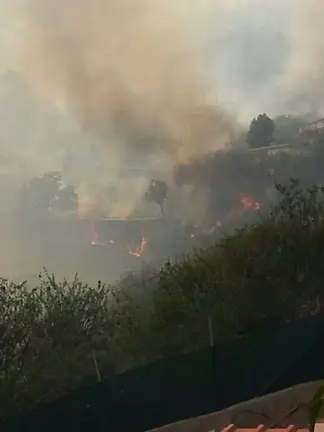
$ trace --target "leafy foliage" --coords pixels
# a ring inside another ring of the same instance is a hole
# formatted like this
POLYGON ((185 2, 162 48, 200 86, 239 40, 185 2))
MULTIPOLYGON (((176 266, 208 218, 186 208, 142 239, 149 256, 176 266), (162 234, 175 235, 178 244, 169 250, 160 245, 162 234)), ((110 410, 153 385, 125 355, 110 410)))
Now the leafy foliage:
POLYGON ((78 209, 78 196, 73 186, 72 185, 68 185, 66 186, 61 188, 57 190, 55 204, 55 209, 61 213, 63 214, 73 212, 73 213, 77 211, 78 209))
POLYGON ((69 185, 65 186, 62 182, 62 178, 60 172, 49 172, 40 177, 33 178, 28 185, 23 188, 20 195, 20 210, 23 215, 33 219, 43 219, 47 217, 50 211, 59 211, 60 213, 75 212, 78 207, 78 198, 73 186, 69 185))
MULTIPOLYGON (((278 195, 274 188, 274 183, 287 184, 290 178, 299 178, 301 187, 310 188, 315 184, 324 185, 324 136, 323 129, 318 129, 298 133, 298 136, 293 139, 289 145, 270 150, 244 151, 219 151, 208 157, 197 159, 185 164, 179 165, 174 171, 174 181, 179 186, 190 185, 197 195, 207 196, 209 201, 205 216, 209 223, 213 225, 218 221, 222 222, 227 219, 229 214, 236 211, 235 207, 240 205, 240 194, 243 193, 249 196, 262 205, 275 201, 278 195)), ((287 136, 291 134, 287 132, 287 136)))
POLYGON ((250 126, 247 136, 247 141, 250 148, 254 148, 263 147, 269 145, 273 139, 273 135, 275 130, 275 124, 273 120, 269 118, 267 114, 260 114, 258 117, 253 119, 250 126))
POLYGON ((324 223, 323 190, 319 187, 303 190, 295 180, 288 187, 276 186, 284 199, 270 212, 262 214, 248 225, 230 234, 224 233, 217 243, 182 257, 178 262, 167 262, 160 268, 146 267, 140 272, 127 274, 114 284, 109 286, 99 283, 97 287, 90 287, 75 278, 72 282, 55 280, 54 276, 45 272, 40 276, 39 284, 32 290, 26 284, 16 285, 6 280, 0 280, 0 393, 1 399, 0 418, 38 403, 51 400, 96 380, 96 371, 93 358, 94 351, 102 378, 135 366, 205 346, 209 343, 208 320, 211 319, 216 343, 242 334, 323 311, 324 258, 322 253, 324 238, 324 223))

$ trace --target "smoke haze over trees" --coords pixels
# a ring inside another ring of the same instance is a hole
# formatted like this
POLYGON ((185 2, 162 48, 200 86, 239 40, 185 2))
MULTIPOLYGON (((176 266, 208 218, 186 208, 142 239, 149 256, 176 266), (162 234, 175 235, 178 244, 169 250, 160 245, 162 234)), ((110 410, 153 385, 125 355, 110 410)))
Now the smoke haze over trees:
MULTIPOLYGON (((59 171, 65 183, 74 188, 78 196, 79 215, 97 217, 157 217, 159 212, 158 206, 143 199, 153 177, 170 185, 170 192, 165 203, 165 213, 194 220, 201 219, 212 207, 209 193, 192 184, 178 189, 172 185, 173 174, 184 161, 190 165, 192 157, 197 161, 201 154, 236 144, 246 147, 245 136, 248 124, 258 113, 266 112, 276 122, 275 141, 285 143, 291 139, 290 127, 296 132, 300 125, 280 126, 277 117, 291 113, 303 120, 305 112, 321 110, 321 94, 318 83, 322 74, 321 39, 322 25, 320 21, 323 6, 320 1, 268 1, 245 0, 241 2, 213 0, 201 3, 195 1, 137 2, 107 0, 81 1, 76 15, 73 2, 3 0, 1 4, 1 28, 0 59, 2 70, 11 69, 0 76, 0 105, 2 190, 6 189, 3 208, 6 212, 17 207, 19 192, 23 185, 52 171, 59 171)), ((254 183, 246 177, 250 163, 239 161, 225 162, 226 170, 216 161, 217 170, 212 183, 217 197, 227 210, 237 193, 230 177, 240 178, 241 186, 254 183), (245 175, 234 174, 235 169, 245 175)), ((7 240, 9 250, 20 244, 20 237, 7 240)), ((5 227, 12 226, 12 220, 7 216, 5 227)), ((248 186, 253 191, 260 186, 248 186)), ((263 195, 257 190, 256 197, 263 195)))
POLYGON ((54 398, 94 381, 92 350, 95 350, 104 375, 205 346, 208 340, 206 316, 209 312, 218 331, 217 342, 282 321, 323 312, 323 230, 324 128, 308 124, 324 115, 323 75, 324 71, 323 0, 164 0, 23 0, 3 0, 0 5, 0 62, 4 72, 0 74, 0 232, 2 243, 0 274, 28 284, 16 285, 0 278, 0 396, 0 416, 54 398), (79 273, 81 281, 59 283, 49 274, 39 282, 38 272, 44 265, 60 279, 79 273), (269 143, 284 145, 267 150, 269 143), (300 181, 286 188, 292 178, 300 181), (112 285, 95 284, 99 279, 112 285))
POLYGON ((232 235, 223 235, 217 243, 186 256, 177 262, 167 262, 161 267, 150 266, 137 273, 128 273, 115 284, 105 286, 101 283, 92 287, 77 279, 60 282, 52 275, 44 273, 34 285, 17 285, 0 278, 0 392, 1 398, 0 415, 2 419, 43 402, 52 401, 65 394, 95 382, 94 351, 103 378, 136 366, 205 347, 209 344, 207 316, 211 317, 215 331, 215 343, 221 343, 253 331, 261 331, 277 324, 324 312, 323 289, 323 192, 321 188, 300 189, 294 181, 289 187, 277 186, 282 198, 281 203, 232 235))

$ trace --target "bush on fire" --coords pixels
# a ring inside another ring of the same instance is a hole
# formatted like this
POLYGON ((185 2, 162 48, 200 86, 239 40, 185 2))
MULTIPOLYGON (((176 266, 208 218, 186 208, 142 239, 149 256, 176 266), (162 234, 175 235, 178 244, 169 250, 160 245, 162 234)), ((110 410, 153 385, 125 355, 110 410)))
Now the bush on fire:
POLYGON ((40 277, 39 285, 33 289, 4 280, 0 280, 0 414, 2 418, 38 403, 51 400, 94 381, 96 377, 93 356, 95 355, 102 377, 157 359, 190 351, 209 344, 208 320, 212 321, 216 342, 281 322, 320 312, 323 308, 324 256, 323 252, 324 234, 322 189, 315 187, 305 192, 293 182, 288 188, 277 186, 283 197, 280 203, 269 213, 260 215, 259 219, 229 235, 224 235, 216 244, 183 257, 176 263, 168 262, 160 268, 146 267, 140 272, 127 274, 114 285, 91 287, 76 279, 70 283, 66 281, 61 282, 45 272, 40 277))

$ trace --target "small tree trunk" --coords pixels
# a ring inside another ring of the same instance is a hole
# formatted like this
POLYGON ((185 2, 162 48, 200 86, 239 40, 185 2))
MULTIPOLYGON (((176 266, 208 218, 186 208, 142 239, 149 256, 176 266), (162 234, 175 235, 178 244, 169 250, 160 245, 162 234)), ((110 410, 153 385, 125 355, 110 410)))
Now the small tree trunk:
POLYGON ((161 215, 164 216, 164 200, 161 204, 160 202, 160 205, 161 215))

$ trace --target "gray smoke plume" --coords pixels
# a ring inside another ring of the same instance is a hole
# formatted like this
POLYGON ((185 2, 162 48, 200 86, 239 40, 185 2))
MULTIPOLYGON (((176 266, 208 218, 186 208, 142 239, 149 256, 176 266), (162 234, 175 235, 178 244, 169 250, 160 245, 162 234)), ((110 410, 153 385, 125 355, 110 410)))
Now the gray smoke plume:
MULTIPOLYGON (((159 174, 169 172, 173 165, 205 151, 210 151, 224 146, 233 134, 233 120, 213 103, 210 90, 204 81, 199 68, 199 19, 189 32, 186 27, 199 9, 191 3, 151 0, 84 0, 59 2, 55 0, 26 0, 20 10, 22 20, 20 34, 17 40, 15 66, 29 81, 35 89, 63 108, 73 112, 86 132, 99 137, 107 150, 107 168, 111 174, 115 167, 134 165, 144 167, 159 174)), ((121 187, 121 194, 129 212, 129 202, 142 195, 145 181, 143 179, 128 186, 129 194, 125 195, 127 187, 121 187)), ((207 2, 202 11, 201 17, 206 17, 207 2)), ((215 7, 215 2, 210 2, 208 7, 215 7)))
POLYGON ((318 112, 319 114, 323 113, 324 105, 324 91, 322 83, 324 74, 324 33, 323 29, 324 9, 324 3, 319 0, 309 0, 305 1, 297 1, 292 11, 292 16, 288 34, 290 45, 290 55, 287 60, 284 71, 278 82, 276 95, 278 96, 277 104, 281 102, 281 111, 286 110, 294 111, 299 113, 318 112))
POLYGON ((30 0, 26 9, 27 27, 29 41, 19 53, 19 60, 22 70, 36 86, 40 85, 53 97, 75 112, 86 129, 98 134, 107 142, 107 146, 124 159, 131 153, 133 157, 146 156, 157 151, 167 153, 176 159, 195 153, 200 146, 215 147, 215 136, 230 131, 230 125, 223 113, 216 109, 208 107, 208 90, 199 78, 194 58, 195 54, 181 33, 176 10, 166 3, 143 0, 135 2, 115 0, 75 1, 60 3, 53 0, 30 0))
MULTIPOLYGON (((0 69, 10 67, 31 85, 31 102, 22 103, 19 95, 10 92, 4 97, 2 92, 0 160, 11 170, 7 160, 19 161, 12 170, 13 176, 28 178, 51 169, 63 169, 66 178, 79 186, 82 213, 97 213, 99 202, 104 216, 129 216, 140 206, 145 216, 151 211, 141 201, 149 178, 160 176, 168 181, 173 166, 201 153, 221 148, 235 132, 236 124, 220 107, 225 107, 234 112, 233 117, 249 122, 258 113, 266 111, 271 115, 290 112, 321 111, 323 96, 321 80, 323 70, 322 29, 323 3, 319 0, 134 0, 2 0, 0 7, 0 69), (37 99, 38 109, 31 110, 33 96, 37 99), (46 115, 43 106, 51 106, 46 115)), ((193 205, 203 212, 205 203, 188 203, 175 194, 174 201, 189 214, 193 205)))
POLYGON ((234 111, 244 121, 250 121, 256 114, 266 111, 272 116, 289 113, 302 114, 319 111, 323 111, 323 92, 321 84, 323 73, 323 36, 322 23, 324 15, 324 4, 319 0, 241 0, 234 2, 222 2, 217 12, 222 18, 217 21, 217 31, 214 30, 214 38, 210 37, 209 51, 206 57, 206 74, 210 82, 217 86, 219 91, 219 99, 223 105, 234 111))

